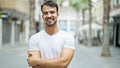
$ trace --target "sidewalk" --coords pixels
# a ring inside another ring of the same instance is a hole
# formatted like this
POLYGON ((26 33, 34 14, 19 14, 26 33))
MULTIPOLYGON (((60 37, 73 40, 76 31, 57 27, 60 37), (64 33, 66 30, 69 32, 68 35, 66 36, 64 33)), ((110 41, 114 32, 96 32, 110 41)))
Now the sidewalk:
POLYGON ((29 68, 26 60, 27 58, 27 44, 16 44, 12 46, 13 45, 8 44, 6 45, 1 48, 0 49, 0 68, 29 68))
MULTIPOLYGON (((110 48, 112 57, 108 58, 101 57, 101 52, 102 48, 103 47, 99 46, 88 47, 84 45, 75 45, 76 51, 75 49, 75 54, 73 58, 71 63, 70 64, 68 68, 120 68, 120 48, 119 48, 112 46, 110 48)), ((25 44, 20 44, 16 45, 15 47, 15 45, 12 47, 6 47, 0 48, 0 68, 29 68, 26 60, 27 56, 27 45, 25 44)))
POLYGON ((101 57, 102 47, 103 46, 96 46, 90 47, 83 45, 78 45, 74 46, 76 47, 76 52, 74 57, 69 67, 70 68, 120 68, 120 48, 114 47, 115 46, 110 46, 110 49, 112 57, 107 58, 101 57))

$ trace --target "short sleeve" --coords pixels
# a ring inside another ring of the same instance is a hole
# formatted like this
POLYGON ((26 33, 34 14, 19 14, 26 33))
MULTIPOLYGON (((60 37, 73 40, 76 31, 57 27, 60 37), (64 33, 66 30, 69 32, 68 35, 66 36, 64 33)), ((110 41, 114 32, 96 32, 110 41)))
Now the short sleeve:
POLYGON ((71 35, 67 35, 66 39, 64 41, 64 47, 66 48, 70 48, 74 50, 75 50, 74 43, 74 37, 71 35))
POLYGON ((31 37, 29 40, 28 50, 39 50, 38 43, 36 37, 31 37))

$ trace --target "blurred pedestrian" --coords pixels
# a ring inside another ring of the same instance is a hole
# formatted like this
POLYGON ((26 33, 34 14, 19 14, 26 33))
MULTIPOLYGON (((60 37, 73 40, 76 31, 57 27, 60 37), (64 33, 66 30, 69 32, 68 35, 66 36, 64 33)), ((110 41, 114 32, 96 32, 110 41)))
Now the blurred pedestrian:
POLYGON ((58 5, 54 2, 52 0, 44 2, 41 6, 42 16, 42 17, 44 21, 44 25, 45 29, 35 34, 31 37, 29 41, 28 52, 28 60, 27 58, 29 66, 32 66, 32 68, 67 68, 73 57, 74 53, 74 37, 70 34, 64 31, 60 30, 58 26, 57 19, 59 15, 58 10, 58 5))

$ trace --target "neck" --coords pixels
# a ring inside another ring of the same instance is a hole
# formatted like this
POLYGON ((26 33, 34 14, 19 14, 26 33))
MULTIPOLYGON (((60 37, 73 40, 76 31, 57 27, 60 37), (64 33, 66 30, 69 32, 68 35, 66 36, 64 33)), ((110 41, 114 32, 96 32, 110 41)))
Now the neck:
POLYGON ((57 33, 59 30, 58 26, 53 26, 51 27, 47 26, 46 25, 45 30, 49 35, 53 35, 57 33))

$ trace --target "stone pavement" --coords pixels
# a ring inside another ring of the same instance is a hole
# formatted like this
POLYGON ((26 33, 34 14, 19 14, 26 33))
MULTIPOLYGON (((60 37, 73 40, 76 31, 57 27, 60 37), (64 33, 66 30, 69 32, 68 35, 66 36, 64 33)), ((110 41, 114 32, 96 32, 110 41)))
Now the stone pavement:
MULTIPOLYGON (((112 57, 108 58, 105 58, 100 56, 101 54, 102 47, 100 46, 86 47, 88 46, 82 45, 75 45, 76 50, 75 52, 74 59, 73 57, 71 64, 70 62, 69 68, 120 68, 120 48, 119 48, 112 46, 110 48, 112 57)), ((0 68, 29 68, 29 67, 26 60, 27 56, 27 45, 25 44, 16 44, 18 45, 14 45, 13 47, 8 46, 10 47, 6 47, 0 48, 0 68)))
POLYGON ((110 49, 112 57, 107 58, 103 57, 101 57, 102 46, 96 46, 90 47, 83 45, 79 45, 81 44, 75 46, 76 48, 76 52, 74 57, 69 67, 70 68, 120 68, 120 48, 114 47, 115 46, 110 46, 110 49))
POLYGON ((8 45, 3 46, 5 47, 0 48, 0 68, 29 68, 27 64, 26 57, 27 59, 27 45, 25 44, 17 44, 13 46, 12 46, 8 44, 8 45))

